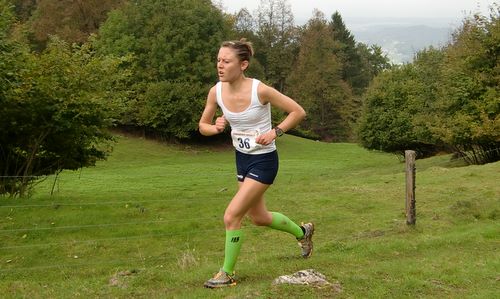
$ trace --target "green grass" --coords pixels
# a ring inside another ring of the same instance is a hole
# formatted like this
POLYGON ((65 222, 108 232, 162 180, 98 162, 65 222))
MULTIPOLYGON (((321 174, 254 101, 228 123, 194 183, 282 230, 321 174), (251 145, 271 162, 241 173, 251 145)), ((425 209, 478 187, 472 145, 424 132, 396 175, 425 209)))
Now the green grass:
POLYGON ((297 244, 290 235, 244 223, 246 238, 237 266, 240 283, 234 288, 219 290, 203 289, 202 284, 222 265, 224 240, 223 211, 236 189, 234 154, 231 150, 206 147, 167 145, 135 138, 119 137, 115 150, 108 160, 93 167, 74 172, 64 171, 55 182, 54 195, 49 196, 55 177, 49 178, 38 186, 31 199, 0 198, 0 293, 3 298, 316 298, 491 298, 500 296, 500 228, 498 220, 500 193, 500 162, 481 166, 451 167, 448 155, 417 161, 417 224, 413 229, 405 224, 404 205, 405 183, 404 164, 394 155, 367 151, 354 144, 328 144, 287 136, 279 140, 280 170, 277 180, 266 194, 268 208, 285 214, 295 221, 315 221, 315 254, 308 260, 300 259, 297 244), (338 282, 343 290, 339 293, 333 288, 316 288, 300 286, 273 286, 272 281, 279 276, 314 267, 332 282, 338 282))

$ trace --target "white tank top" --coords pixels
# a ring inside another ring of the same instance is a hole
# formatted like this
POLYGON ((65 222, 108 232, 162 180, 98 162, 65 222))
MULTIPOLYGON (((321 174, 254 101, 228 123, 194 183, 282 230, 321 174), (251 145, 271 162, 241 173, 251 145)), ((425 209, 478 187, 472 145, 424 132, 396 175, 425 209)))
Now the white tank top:
POLYGON ((276 150, 275 140, 267 146, 256 144, 255 141, 255 137, 259 135, 267 132, 272 129, 271 114, 271 107, 270 102, 264 105, 259 101, 257 90, 260 81, 253 78, 250 104, 243 112, 230 112, 225 106, 222 99, 222 82, 218 82, 216 86, 216 96, 218 105, 220 106, 226 119, 229 123, 231 127, 231 134, 233 141, 233 145, 237 151, 249 154, 259 154, 268 153, 276 150))

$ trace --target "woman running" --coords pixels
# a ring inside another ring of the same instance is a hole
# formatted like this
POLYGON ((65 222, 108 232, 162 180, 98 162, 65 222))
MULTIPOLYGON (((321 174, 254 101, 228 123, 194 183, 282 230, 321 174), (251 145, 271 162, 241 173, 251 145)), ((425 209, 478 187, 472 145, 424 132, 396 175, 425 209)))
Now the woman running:
POLYGON ((253 52, 252 44, 242 39, 241 41, 224 41, 219 50, 217 60, 217 69, 220 82, 211 88, 208 94, 206 105, 199 122, 199 130, 202 135, 210 136, 224 132, 227 121, 230 125, 233 144, 235 148, 238 185, 238 190, 226 208, 224 215, 224 221, 226 232, 224 264, 218 273, 205 283, 205 287, 216 288, 236 285, 234 270, 243 239, 243 233, 241 226, 243 218, 248 215, 253 224, 287 232, 295 236, 299 243, 304 258, 311 256, 313 249, 312 237, 314 232, 314 226, 311 222, 299 226, 281 213, 268 211, 264 199, 264 193, 274 181, 278 171, 278 156, 275 143, 275 139, 296 126, 306 115, 304 109, 292 99, 256 79, 248 78, 243 74, 249 65, 253 52), (285 111, 288 115, 278 126, 272 127, 271 118, 271 105, 285 111), (223 115, 213 122, 218 106, 222 109, 223 115))

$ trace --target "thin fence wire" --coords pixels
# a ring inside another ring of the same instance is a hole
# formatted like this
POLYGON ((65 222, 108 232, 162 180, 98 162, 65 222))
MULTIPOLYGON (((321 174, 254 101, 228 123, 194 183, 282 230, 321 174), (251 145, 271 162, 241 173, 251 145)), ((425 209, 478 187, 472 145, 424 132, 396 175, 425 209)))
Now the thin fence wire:
MULTIPOLYGON (((171 199, 149 200, 140 200, 138 201, 134 200, 112 201, 95 202, 87 203, 68 203, 56 202, 48 204, 19 205, 8 205, 0 206, 0 210, 2 208, 20 209, 33 208, 40 208, 44 207, 51 208, 56 208, 68 206, 71 207, 86 206, 109 205, 117 205, 130 204, 133 206, 144 203, 164 203, 177 202, 181 199, 177 198, 173 198, 171 199)), ((196 198, 190 199, 182 199, 182 203, 188 202, 192 202, 200 200, 196 198)), ((220 191, 220 193, 224 191, 220 191)), ((216 193, 216 191, 213 192, 216 193)))
MULTIPOLYGON (((17 245, 0 247, 0 250, 9 250, 30 249, 63 246, 81 244, 85 246, 90 245, 101 244, 107 242, 112 242, 114 245, 117 242, 123 242, 150 239, 160 239, 178 236, 187 236, 206 235, 212 233, 223 233, 223 229, 219 228, 213 228, 211 229, 197 230, 193 231, 173 232, 162 234, 147 234, 131 236, 92 239, 84 240, 76 240, 39 244, 17 245)), ((63 264, 40 265, 31 267, 14 267, 6 269, 0 269, 0 272, 19 271, 23 269, 26 270, 39 270, 53 268, 60 268, 74 266, 96 265, 95 263, 83 264, 65 263, 63 264)), ((356 234, 334 238, 330 241, 339 242, 353 241, 363 238, 356 234)), ((261 231, 267 227, 250 226, 246 226, 241 229, 248 232, 254 231, 261 231)), ((320 217, 315 219, 316 224, 329 220, 331 220, 335 217, 320 217)), ((203 254, 203 257, 222 256, 222 249, 221 252, 216 254, 203 254)), ((112 262, 126 263, 130 259, 119 259, 112 262)), ((399 234, 399 232, 393 232, 389 231, 383 234, 385 236, 393 234, 399 234)), ((173 255, 172 259, 178 259, 179 255, 173 255)), ((103 263, 97 263, 97 265, 101 265, 103 263)))
POLYGON ((30 175, 28 176, 0 176, 0 178, 34 178, 45 177, 43 176, 38 176, 30 175))
MULTIPOLYGON (((55 202, 47 204, 33 204, 25 205, 21 204, 17 205, 0 205, 0 209, 19 209, 42 208, 78 207, 83 206, 95 206, 118 205, 130 204, 133 207, 141 204, 152 203, 158 203, 167 204, 173 202, 178 202, 180 198, 173 198, 169 199, 143 200, 136 201, 138 200, 109 201, 95 202, 73 203, 55 202)), ((437 163, 433 163, 427 167, 454 167, 455 164, 459 164, 460 160, 464 163, 466 161, 461 158, 457 158, 455 159, 437 163)), ((215 194, 223 194, 229 189, 221 186, 221 188, 212 192, 215 194)), ((196 198, 188 199, 183 198, 182 201, 183 203, 190 202, 196 202, 200 200, 196 198)), ((168 190, 173 190, 176 188, 185 187, 183 184, 178 186, 171 186, 164 188, 168 190)), ((417 167, 419 167, 420 163, 418 159, 416 162, 417 167)), ((185 190, 174 190, 177 191, 187 191, 185 190)))
MULTIPOLYGON (((92 243, 104 241, 117 241, 119 240, 157 238, 175 236, 189 235, 193 235, 201 233, 212 232, 218 232, 222 231, 221 228, 213 228, 215 229, 197 229, 196 231, 192 231, 172 232, 164 234, 145 235, 121 237, 102 238, 98 239, 78 240, 71 240, 71 244, 82 243, 92 243)), ((46 247, 58 245, 67 244, 67 242, 59 242, 55 243, 34 244, 26 245, 22 245, 4 246, 0 247, 0 250, 5 249, 25 248, 38 247, 46 247)), ((172 219, 167 221, 157 221, 143 222, 125 223, 131 225, 140 225, 145 224, 156 223, 179 222, 179 220, 172 219)), ((186 219, 182 221, 185 222, 196 220, 213 220, 217 217, 212 217, 208 218, 186 219)), ((256 226, 246 226, 241 229, 246 230, 255 230, 262 229, 262 227, 256 226)), ((336 217, 321 217, 319 218, 315 218, 316 221, 320 221, 331 220, 336 217)), ((102 225, 98 225, 88 226, 80 226, 81 228, 98 227, 106 227, 111 226, 108 224, 102 225)), ((79 228, 79 226, 71 226, 71 228, 79 228)), ((28 229, 32 231, 37 231, 37 229, 28 229)), ((116 226, 122 225, 121 222, 120 224, 116 224, 116 226)), ((18 230, 24 232, 27 230, 18 230)), ((222 228, 222 218, 221 221, 221 226, 222 228)), ((111 225, 115 227, 115 224, 111 225)))
MULTIPOLYGON (((105 228, 117 226, 143 225, 146 224, 160 224, 165 223, 180 222, 176 219, 170 219, 168 220, 155 220, 151 221, 131 222, 110 223, 96 224, 85 225, 71 226, 66 226, 42 227, 28 228, 8 229, 4 229, 0 230, 0 233, 25 232, 33 231, 56 230, 73 230, 77 229, 79 230, 91 228, 105 228)), ((194 221, 199 220, 212 220, 215 218, 194 218, 192 219, 183 219, 182 222, 194 221)))
MULTIPOLYGON (((224 230, 221 228, 211 228, 209 229, 204 229, 193 231, 173 232, 162 234, 147 234, 131 236, 121 237, 100 238, 96 239, 80 240, 75 240, 58 242, 38 244, 17 245, 0 247, 0 250, 15 249, 28 249, 46 247, 66 246, 69 244, 73 245, 78 244, 89 245, 93 245, 97 243, 112 242, 137 240, 154 239, 160 239, 169 237, 180 236, 186 236, 199 235, 203 233, 214 233, 212 232, 223 234, 224 230)), ((252 231, 256 231, 265 229, 265 227, 250 226, 252 227, 242 227, 242 230, 247 232, 252 231)))
MULTIPOLYGON (((169 256, 143 257, 125 258, 115 259, 113 260, 89 262, 75 262, 60 264, 41 265, 37 266, 24 267, 20 267, 5 269, 0 269, 0 273, 16 272, 21 271, 25 271, 27 272, 32 271, 52 269, 59 269, 71 267, 74 268, 82 268, 92 266, 98 266, 121 265, 134 262, 135 263, 151 264, 156 262, 161 262, 178 261, 180 257, 175 255, 169 256)), ((216 257, 223 258, 223 249, 219 252, 210 252, 202 254, 203 258, 212 258, 216 257)), ((243 259, 245 254, 250 255, 257 253, 257 249, 253 249, 247 250, 243 249, 243 256, 242 257, 243 259)), ((266 256, 266 258, 277 258, 283 255, 281 254, 271 254, 270 256, 266 256)))
MULTIPOLYGON (((154 238, 159 238, 176 236, 189 235, 194 235, 202 233, 217 232, 223 231, 222 228, 214 228, 212 229, 198 229, 195 231, 191 231, 173 232, 162 234, 157 234, 141 235, 122 237, 115 237, 94 239, 82 240, 71 240, 70 243, 72 244, 85 243, 93 243, 111 241, 122 241, 143 239, 154 238)), ((55 243, 34 244, 6 246, 0 247, 0 250, 10 249, 27 248, 34 248, 56 246, 61 245, 65 245, 69 242, 53 242, 55 243)), ((253 231, 260 230, 266 227, 252 226, 246 226, 241 228, 246 231, 253 231)), ((319 218, 315 218, 316 222, 320 221, 331 220, 336 217, 321 217, 319 218)), ((210 218, 206 218, 202 219, 198 218, 197 220, 214 220, 214 217, 210 218)), ((139 222, 137 223, 128 223, 131 224, 148 224, 149 222, 139 222)), ((88 228, 90 226, 81 226, 84 228, 88 228)), ((186 222, 197 219, 192 219, 190 220, 183 221, 186 222)), ((180 222, 177 220, 169 220, 171 221, 180 222)), ((222 226, 222 219, 221 224, 222 226)))
MULTIPOLYGON (((171 232, 163 234, 146 234, 121 237, 100 238, 83 240, 76 240, 38 244, 14 245, 0 247, 2 251, 8 250, 29 249, 42 248, 56 246, 66 246, 70 243, 75 244, 92 245, 96 243, 109 242, 121 242, 151 239, 156 238, 160 239, 178 236, 187 236, 200 235, 215 232, 223 232, 221 228, 212 229, 198 229, 193 231, 175 232, 171 232)), ((0 269, 0 273, 6 273, 22 271, 36 271, 54 269, 92 267, 110 265, 120 265, 137 262, 148 263, 174 261, 180 257, 175 255, 170 257, 127 258, 122 258, 108 261, 50 264, 27 267, 13 267, 0 269)), ((0 233, 8 233, 38 231, 55 231, 62 230, 107 228, 117 226, 128 226, 151 224, 163 224, 182 221, 177 219, 170 219, 168 220, 161 220, 134 222, 108 223, 85 225, 50 227, 20 228, 14 229, 1 229, 0 233)), ((85 203, 60 203, 25 205, 14 205, 0 206, 0 208, 8 208, 12 209, 27 208, 50 208, 66 206, 93 206, 112 205, 131 204, 131 206, 149 203, 167 203, 172 200, 163 200, 123 201, 116 201, 85 203)), ((463 156, 455 159, 429 165, 429 167, 448 167, 451 163, 466 162, 463 156)), ((338 237, 331 240, 337 242, 343 242, 360 238, 357 234, 349 236, 338 237)), ((216 216, 212 217, 183 219, 183 222, 214 220, 216 216)), ((205 257, 220 257, 224 254, 222 252, 202 254, 205 257)), ((321 217, 314 219, 319 222, 333 219, 335 217, 321 217)), ((248 231, 258 230, 263 228, 254 226, 242 228, 248 231)), ((0 178, 15 177, 21 176, 0 176, 0 178)), ((385 236, 390 235, 391 231, 382 234, 385 236)), ((400 232, 393 232, 392 233, 397 234, 400 232)))
POLYGON ((146 239, 159 238, 163 238, 175 236, 187 235, 206 232, 207 233, 216 231, 220 233, 221 229, 207 229, 205 230, 198 230, 195 232, 172 232, 167 234, 143 235, 139 235, 123 237, 115 237, 94 239, 82 240, 74 240, 62 242, 45 243, 41 244, 17 245, 0 247, 0 250, 11 249, 36 248, 45 247, 63 246, 71 243, 72 245, 77 244, 93 244, 103 242, 109 242, 126 241, 146 239))
MULTIPOLYGON (((213 233, 218 233, 222 235, 224 230, 221 225, 221 228, 199 229, 191 231, 171 232, 163 234, 147 234, 122 237, 101 238, 82 240, 75 240, 37 244, 16 245, 0 247, 0 251, 27 249, 38 249, 59 246, 65 246, 79 244, 86 246, 93 246, 105 242, 112 242, 114 245, 117 242, 122 242, 152 239, 166 239, 177 236, 198 236, 213 235, 213 233)), ((125 264, 130 261, 141 261, 137 258, 131 259, 124 258, 122 259, 117 259, 111 262, 67 263, 69 262, 58 264, 40 265, 29 267, 15 267, 3 269, 0 269, 0 273, 3 273, 19 271, 31 271, 73 267, 81 267, 102 265, 115 264, 125 264)), ((255 231, 262 231, 266 227, 250 226, 246 226, 241 229, 248 232, 255 231)), ((203 254, 203 257, 220 257, 223 255, 222 250, 214 254, 203 254)), ((318 223, 324 221, 333 219, 335 217, 321 217, 314 220, 318 223)), ((180 257, 177 255, 173 255, 171 260, 175 260, 180 257)), ((131 224, 147 224, 147 222, 138 222, 136 223, 128 223, 131 224)), ((81 226, 84 228, 88 228, 88 226, 81 226)), ((150 261, 151 257, 146 260, 150 261)), ((347 239, 348 237, 342 238, 347 239)))
MULTIPOLYGON (((28 271, 26 272, 41 270, 75 267, 81 268, 91 266, 101 266, 113 264, 118 264, 122 265, 131 262, 144 262, 151 263, 155 261, 175 261, 182 257, 177 254, 173 254, 170 252, 170 257, 166 257, 128 258, 122 258, 111 261, 87 262, 68 262, 62 263, 41 265, 25 267, 16 267, 0 269, 0 273, 5 273, 23 271, 28 271)), ((220 251, 203 253, 203 257, 206 258, 223 257, 223 247, 220 251)), ((131 238, 125 238, 119 239, 124 241, 142 239, 146 239, 142 235, 141 237, 131 238)), ((188 235, 192 233, 177 233, 166 235, 164 236, 183 235, 188 235)), ((199 231, 198 233, 216 231, 221 231, 219 228, 218 230, 212 229, 210 230, 199 231)), ((90 240, 83 243, 93 243, 95 242, 90 240)), ((108 239, 111 241, 115 241, 118 239, 108 239)), ((179 253, 186 252, 184 251, 180 251, 179 253)), ((241 253, 245 253, 244 249, 241 253)))
POLYGON ((164 257, 160 258, 125 258, 108 261, 88 262, 79 262, 60 264, 43 265, 39 266, 26 267, 22 267, 6 269, 0 269, 0 273, 12 272, 25 271, 32 271, 52 269, 56 269, 72 267, 77 267, 81 268, 91 266, 100 266, 107 265, 105 266, 114 265, 120 265, 125 264, 128 262, 143 262, 147 261, 149 263, 153 261, 164 261, 175 260, 179 257, 164 257))

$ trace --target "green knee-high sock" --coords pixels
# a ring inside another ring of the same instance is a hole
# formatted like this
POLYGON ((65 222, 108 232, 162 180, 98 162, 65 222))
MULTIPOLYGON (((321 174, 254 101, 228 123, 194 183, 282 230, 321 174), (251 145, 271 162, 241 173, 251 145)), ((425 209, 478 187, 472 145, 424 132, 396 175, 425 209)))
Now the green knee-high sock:
POLYGON ((234 272, 234 268, 238 257, 243 239, 243 233, 241 229, 236 230, 226 230, 225 253, 223 269, 226 273, 232 274, 234 272))
POLYGON ((279 230, 287 232, 294 235, 295 237, 299 239, 303 237, 304 233, 300 227, 286 216, 280 213, 275 212, 271 212, 272 216, 272 222, 269 226, 270 228, 279 230))

